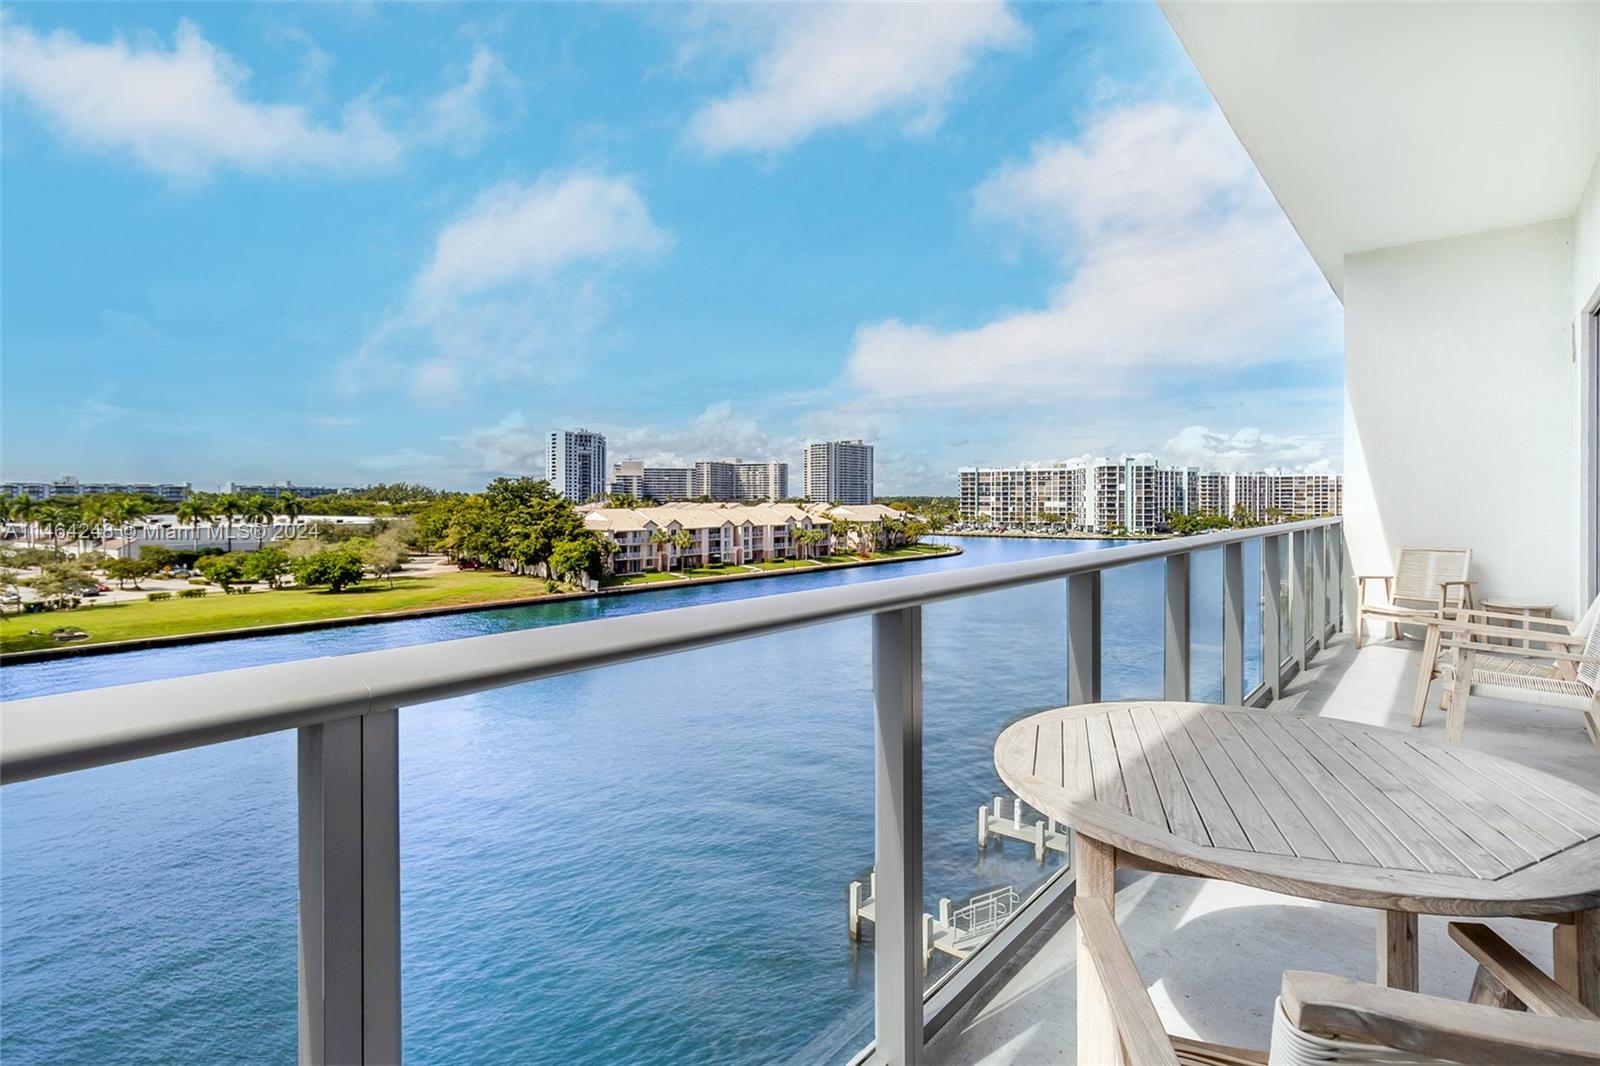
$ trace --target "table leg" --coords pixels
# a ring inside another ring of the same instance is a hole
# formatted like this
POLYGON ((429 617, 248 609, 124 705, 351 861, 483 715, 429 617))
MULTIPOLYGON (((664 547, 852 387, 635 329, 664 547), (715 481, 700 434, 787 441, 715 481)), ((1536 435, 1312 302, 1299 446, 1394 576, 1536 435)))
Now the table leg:
POLYGON ((1553 932, 1554 977, 1561 986, 1574 994, 1590 1010, 1600 1014, 1600 910, 1576 912, 1573 923, 1555 925, 1553 932))
MULTIPOLYGON (((1107 995, 1080 929, 1077 948, 1077 1062, 1084 1064, 1103 1064, 1107 1066, 1124 1066, 1126 1061, 1107 995)), ((1090 839, 1080 832, 1076 836, 1075 860, 1077 864, 1076 893, 1078 897, 1103 899, 1111 903, 1114 909, 1116 849, 1111 845, 1090 839)))
POLYGON ((1416 914, 1396 911, 1383 911, 1378 924, 1377 983, 1382 986, 1410 991, 1418 991, 1418 946, 1417 937, 1418 919, 1416 914))

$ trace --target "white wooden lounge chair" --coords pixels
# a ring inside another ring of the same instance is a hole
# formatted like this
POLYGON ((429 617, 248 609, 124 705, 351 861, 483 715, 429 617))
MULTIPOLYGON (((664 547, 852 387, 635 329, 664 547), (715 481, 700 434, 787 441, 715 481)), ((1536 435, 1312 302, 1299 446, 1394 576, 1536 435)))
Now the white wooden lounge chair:
MULTIPOLYGON (((1451 667, 1453 680, 1454 652, 1440 648, 1443 636, 1472 633, 1482 644, 1494 639, 1498 644, 1515 643, 1523 647, 1522 653, 1502 653, 1501 647, 1477 652, 1474 663, 1476 672, 1486 675, 1519 675, 1533 682, 1577 679, 1576 664, 1564 659, 1550 659, 1528 651, 1529 646, 1575 652, 1583 648, 1600 618, 1600 597, 1596 597, 1580 619, 1532 618, 1519 614, 1465 608, 1446 613, 1451 617, 1429 620, 1420 665, 1412 718, 1413 726, 1422 726, 1431 682, 1441 674, 1441 659, 1451 667)), ((1441 707, 1449 702, 1449 684, 1441 695, 1441 707)))
POLYGON ((1375 574, 1357 575, 1357 613, 1355 642, 1358 649, 1364 641, 1366 619, 1370 617, 1388 620, 1390 639, 1398 636, 1398 624, 1419 623, 1439 617, 1446 608, 1472 607, 1472 582, 1469 578, 1471 549, 1402 547, 1398 555, 1393 575, 1375 574), (1368 603, 1367 594, 1368 582, 1382 581, 1385 595, 1382 603, 1368 603))
POLYGON ((1474 694, 1579 713, 1593 745, 1600 750, 1600 624, 1592 621, 1585 636, 1538 633, 1536 648, 1531 637, 1526 643, 1503 645, 1486 643, 1490 637, 1505 639, 1506 627, 1440 620, 1438 670, 1445 687, 1446 741, 1459 744, 1463 737, 1469 697, 1474 694))
POLYGON ((1527 1012, 1481 1003, 1463 1003, 1319 973, 1292 971, 1285 973, 1275 1010, 1270 1050, 1265 1054, 1168 1035, 1116 924, 1109 901, 1079 898, 1075 903, 1080 929, 1109 1001, 1123 1062, 1137 1066, 1175 1066, 1179 1064, 1299 1066, 1367 1063, 1394 1066, 1443 1063, 1558 1064, 1600 1064, 1600 1021, 1569 993, 1483 926, 1450 931, 1481 963, 1475 993, 1490 988, 1527 1012))

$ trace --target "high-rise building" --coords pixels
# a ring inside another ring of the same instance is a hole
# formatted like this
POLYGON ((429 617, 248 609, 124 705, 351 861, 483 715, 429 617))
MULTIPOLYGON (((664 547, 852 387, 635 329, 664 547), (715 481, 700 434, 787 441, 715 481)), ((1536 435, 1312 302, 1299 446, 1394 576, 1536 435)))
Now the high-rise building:
POLYGON ((809 443, 805 455, 805 493, 808 500, 822 503, 867 504, 873 502, 875 490, 874 477, 874 447, 859 440, 809 443))
POLYGON ((567 430, 557 429, 550 433, 548 468, 548 481, 557 492, 576 502, 581 502, 603 494, 607 486, 606 440, 603 434, 583 429, 567 430))
POLYGON ((37 502, 55 497, 77 497, 95 495, 139 495, 153 497, 163 502, 176 503, 187 499, 192 492, 190 483, 104 483, 80 482, 76 477, 67 476, 48 482, 7 482, 0 485, 0 494, 8 498, 21 495, 37 502))
POLYGON ((774 501, 788 498, 788 463, 776 461, 761 462, 736 462, 738 496, 739 500, 763 500, 774 501))
POLYGON ((1341 513, 1343 480, 1339 475, 1292 473, 1274 470, 1237 473, 1204 472, 1192 467, 1166 466, 1144 457, 1125 457, 1120 460, 1101 458, 1008 467, 966 467, 959 470, 959 506, 962 517, 1011 524, 1027 522, 1062 522, 1084 530, 1150 532, 1166 528, 1169 514, 1214 514, 1231 517, 1237 512, 1259 520, 1270 518, 1269 511, 1295 518, 1341 513))

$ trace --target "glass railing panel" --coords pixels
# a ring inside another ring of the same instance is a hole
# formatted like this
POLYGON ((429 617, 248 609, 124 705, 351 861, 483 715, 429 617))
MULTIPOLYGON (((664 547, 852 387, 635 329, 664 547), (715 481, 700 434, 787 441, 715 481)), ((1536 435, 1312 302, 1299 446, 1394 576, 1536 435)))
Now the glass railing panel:
MULTIPOLYGON (((0 809, 0 985, 4 990, 5 1063, 12 1064, 139 1062, 293 1062, 297 1052, 297 747, 294 733, 282 733, 8 785, 0 809)), ((56 665, 7 669, 7 697, 27 695, 56 665)))
POLYGON ((1190 683, 1191 698, 1196 701, 1218 703, 1223 700, 1223 549, 1217 548, 1190 553, 1190 574, 1191 601, 1190 618, 1191 636, 1190 683))
POLYGON ((1255 537, 1242 545, 1242 559, 1244 586, 1244 617, 1243 640, 1244 666, 1243 685, 1244 695, 1248 696, 1262 681, 1264 675, 1263 666, 1264 620, 1261 557, 1262 551, 1261 540, 1255 537))
POLYGON ((1160 699, 1164 689, 1164 561, 1158 559, 1109 569, 1102 573, 1102 695, 1105 700, 1160 699))
POLYGON ((401 781, 404 1043, 415 1061, 602 1061, 742 1062, 801 1054, 818 1061, 845 1057, 871 1039, 872 955, 847 936, 846 891, 851 879, 868 880, 874 856, 871 621, 859 618, 548 680, 412 709, 401 716, 401 781))
POLYGON ((1064 828, 1051 829, 1045 815, 1029 807, 1022 811, 1020 835, 1032 834, 1038 821, 1046 820, 1046 846, 1038 857, 1034 841, 1018 839, 1015 798, 999 779, 994 766, 994 743, 1004 727, 1020 718, 1067 702, 1067 645, 1065 592, 1061 581, 932 604, 924 609, 924 884, 926 912, 939 922, 926 980, 933 982, 982 944, 1066 861, 1064 828), (977 817, 982 806, 995 825, 984 846, 979 846, 977 817), (949 924, 942 921, 941 900, 948 900, 949 924))

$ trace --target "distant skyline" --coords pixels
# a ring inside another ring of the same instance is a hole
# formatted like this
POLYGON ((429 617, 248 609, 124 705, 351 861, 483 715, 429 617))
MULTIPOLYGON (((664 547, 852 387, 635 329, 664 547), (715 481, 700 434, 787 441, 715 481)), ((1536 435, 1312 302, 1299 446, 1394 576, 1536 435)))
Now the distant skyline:
POLYGON ((724 455, 798 462, 807 440, 862 438, 878 445, 878 494, 948 494, 959 466, 1142 451, 1204 467, 1339 469, 1340 308, 1195 75, 1155 5, 734 6, 6 5, 4 99, 0 476, 9 481, 76 475, 97 480, 354 484, 403 479, 469 490, 500 474, 543 475, 549 429, 580 424, 607 434, 612 457, 668 464, 724 455))

